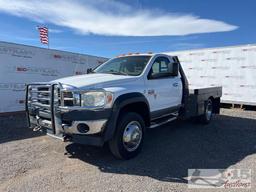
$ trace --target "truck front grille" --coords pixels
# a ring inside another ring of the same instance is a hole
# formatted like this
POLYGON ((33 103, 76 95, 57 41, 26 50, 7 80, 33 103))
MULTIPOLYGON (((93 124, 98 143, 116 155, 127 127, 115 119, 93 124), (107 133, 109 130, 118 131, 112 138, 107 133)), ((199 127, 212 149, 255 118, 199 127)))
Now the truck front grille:
POLYGON ((54 96, 54 106, 74 106, 75 102, 73 95, 73 93, 69 91, 64 91, 60 92, 60 89, 56 84, 53 90, 52 87, 52 85, 44 84, 43 86, 42 84, 38 85, 31 84, 28 88, 28 104, 31 105, 37 106, 41 108, 49 109, 50 110, 52 95, 54 96))
MULTIPOLYGON (((28 90, 28 104, 40 107, 41 108, 50 109, 52 94, 54 94, 51 89, 52 89, 51 85, 29 85, 28 90)), ((58 97, 54 97, 54 102, 58 102, 60 100, 59 95, 55 95, 58 97)))
POLYGON ((37 90, 36 98, 35 98, 37 102, 38 102, 45 105, 50 105, 51 95, 51 91, 49 87, 38 87, 37 90))
POLYGON ((62 91, 63 104, 61 105, 66 106, 74 106, 74 100, 73 93, 68 91, 64 91, 63 93, 62 91))

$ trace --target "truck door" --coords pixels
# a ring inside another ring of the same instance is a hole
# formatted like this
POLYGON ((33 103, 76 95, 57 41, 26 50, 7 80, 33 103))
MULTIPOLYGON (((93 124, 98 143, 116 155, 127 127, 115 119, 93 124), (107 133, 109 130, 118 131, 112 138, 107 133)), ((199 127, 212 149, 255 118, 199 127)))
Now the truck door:
POLYGON ((160 56, 154 60, 145 82, 147 88, 146 92, 146 96, 149 102, 151 112, 160 111, 159 116, 161 112, 165 112, 170 111, 177 109, 178 110, 181 104, 182 96, 182 86, 181 77, 179 73, 178 76, 173 76, 172 72, 173 68, 173 61, 170 61, 168 57, 160 56))

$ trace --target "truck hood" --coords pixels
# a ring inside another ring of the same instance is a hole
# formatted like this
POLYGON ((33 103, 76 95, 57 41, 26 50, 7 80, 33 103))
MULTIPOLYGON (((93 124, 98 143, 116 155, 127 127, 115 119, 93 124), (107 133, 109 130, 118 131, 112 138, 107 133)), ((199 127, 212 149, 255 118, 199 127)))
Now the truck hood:
POLYGON ((103 74, 97 73, 99 74, 91 74, 72 76, 68 77, 59 79, 52 81, 52 83, 59 83, 72 86, 78 88, 91 87, 96 88, 94 87, 100 88, 104 85, 108 84, 109 83, 113 84, 114 83, 119 83, 121 84, 125 82, 130 81, 137 79, 136 77, 132 76, 117 75, 111 74, 103 74))

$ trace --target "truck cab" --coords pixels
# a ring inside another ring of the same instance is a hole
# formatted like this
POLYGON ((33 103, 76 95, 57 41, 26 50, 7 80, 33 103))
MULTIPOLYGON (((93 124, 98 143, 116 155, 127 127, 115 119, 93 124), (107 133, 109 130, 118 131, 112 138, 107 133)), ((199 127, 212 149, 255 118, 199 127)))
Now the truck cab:
POLYGON ((213 113, 219 113, 220 98, 222 93, 221 87, 215 87, 189 90, 187 79, 177 57, 163 54, 130 54, 120 56, 112 59, 90 71, 88 75, 83 75, 68 77, 45 83, 36 83, 27 85, 26 98, 26 107, 29 125, 35 130, 45 129, 47 134, 54 137, 60 138, 65 141, 70 141, 88 145, 102 146, 104 143, 108 143, 111 151, 116 158, 127 159, 134 157, 141 151, 146 130, 150 128, 154 128, 179 118, 184 119, 197 117, 202 123, 209 123, 213 113))

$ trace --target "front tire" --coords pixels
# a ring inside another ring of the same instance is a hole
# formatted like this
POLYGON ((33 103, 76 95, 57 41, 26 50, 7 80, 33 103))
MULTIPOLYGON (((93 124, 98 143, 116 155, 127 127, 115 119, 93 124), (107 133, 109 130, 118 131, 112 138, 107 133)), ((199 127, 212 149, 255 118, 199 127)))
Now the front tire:
POLYGON ((117 127, 114 136, 109 142, 109 147, 112 153, 116 158, 121 159, 130 159, 138 155, 142 148, 144 137, 145 124, 143 118, 138 114, 133 112, 129 112, 121 115, 118 121, 117 127))

